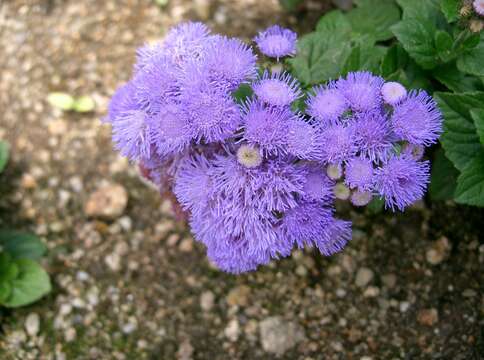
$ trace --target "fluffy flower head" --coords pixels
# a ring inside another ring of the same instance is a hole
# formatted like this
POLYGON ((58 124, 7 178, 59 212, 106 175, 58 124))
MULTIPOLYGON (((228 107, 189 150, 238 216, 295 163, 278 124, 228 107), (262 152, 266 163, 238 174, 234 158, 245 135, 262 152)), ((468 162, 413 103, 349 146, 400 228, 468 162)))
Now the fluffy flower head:
POLYGON ((405 207, 422 198, 429 180, 429 165, 428 161, 418 162, 405 155, 390 158, 383 166, 375 171, 375 188, 385 200, 386 207, 393 210, 398 209, 402 211, 405 207))
POLYGON ((346 163, 345 172, 345 183, 352 189, 356 188, 360 190, 369 190, 373 187, 374 177, 374 172, 373 165, 371 161, 360 157, 356 157, 351 159, 346 163))
POLYGON ((320 86, 313 89, 314 94, 309 97, 306 102, 307 106, 307 113, 322 123, 334 122, 336 120, 348 109, 348 104, 342 92, 335 87, 335 83, 331 83, 327 86, 320 86))
POLYGON ((286 141, 288 122, 293 116, 289 110, 284 108, 270 108, 258 101, 251 101, 244 106, 243 125, 244 132, 243 139, 250 145, 259 147, 264 154, 274 154, 287 153, 286 141))
POLYGON ((442 131, 442 116, 434 100, 424 91, 416 92, 414 91, 409 94, 407 98, 395 107, 391 119, 392 126, 395 133, 401 140, 405 140, 413 144, 428 146, 436 142, 442 131))
POLYGON ((259 33, 254 39, 258 47, 263 54, 269 57, 276 58, 295 55, 296 51, 297 34, 291 30, 283 28, 277 25, 274 25, 259 33))
POLYGON ((266 70, 260 79, 252 84, 252 88, 257 97, 266 104, 274 106, 288 106, 297 99, 302 96, 298 81, 293 78, 288 73, 277 72, 270 74, 266 70))
POLYGON ((382 101, 381 90, 384 81, 380 76, 375 76, 369 72, 352 72, 347 75, 346 79, 339 79, 336 86, 343 94, 352 110, 359 112, 375 110, 380 106, 382 101))
POLYGON ((340 163, 350 158, 356 153, 357 149, 355 141, 356 140, 353 127, 336 124, 337 125, 332 125, 321 131, 321 140, 322 144, 321 151, 321 160, 327 163, 340 163))
POLYGON ((474 0, 473 3, 474 11, 475 9, 476 13, 480 15, 480 16, 484 16, 484 0, 474 0))

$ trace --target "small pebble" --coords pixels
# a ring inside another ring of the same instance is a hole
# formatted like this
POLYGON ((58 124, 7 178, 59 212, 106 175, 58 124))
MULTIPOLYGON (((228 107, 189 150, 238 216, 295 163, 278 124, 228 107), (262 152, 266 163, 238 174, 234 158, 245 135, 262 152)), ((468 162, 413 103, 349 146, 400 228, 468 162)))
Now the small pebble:
POLYGON ((38 334, 40 327, 40 319, 39 315, 35 313, 30 313, 27 317, 25 321, 25 329, 28 335, 32 337, 36 336, 38 334))

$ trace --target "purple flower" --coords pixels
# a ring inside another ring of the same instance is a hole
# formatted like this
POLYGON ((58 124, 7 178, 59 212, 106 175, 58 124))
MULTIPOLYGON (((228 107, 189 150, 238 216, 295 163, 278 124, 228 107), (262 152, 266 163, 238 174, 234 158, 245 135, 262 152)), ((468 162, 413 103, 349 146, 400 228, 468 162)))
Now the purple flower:
POLYGON ((336 88, 335 83, 331 82, 326 86, 320 86, 313 88, 314 95, 310 95, 306 102, 307 106, 307 113, 322 123, 333 123, 337 120, 349 109, 348 104, 342 92, 336 88))
POLYGON ((384 100, 387 104, 394 105, 398 104, 401 101, 407 96, 407 90, 400 83, 396 82, 385 82, 382 87, 382 95, 384 100))
POLYGON ((247 80, 255 78, 257 73, 256 63, 257 57, 253 52, 252 48, 238 39, 230 38, 220 36, 214 38, 207 50, 201 65, 197 65, 207 72, 208 77, 211 81, 216 83, 220 86, 225 86, 230 90, 235 90, 239 85, 247 80))
POLYGON ((283 28, 277 25, 274 25, 259 33, 254 39, 258 47, 263 54, 269 57, 280 59, 280 57, 296 55, 297 34, 291 30, 283 28))
POLYGON ((405 207, 422 198, 429 180, 429 161, 418 162, 405 155, 402 156, 395 156, 391 158, 380 168, 376 169, 375 174, 375 188, 384 199, 386 207, 394 210, 396 208, 402 211, 405 207))
POLYGON ((115 121, 116 117, 122 113, 127 111, 138 110, 141 108, 135 101, 134 96, 135 89, 132 83, 129 82, 124 85, 120 86, 116 91, 111 99, 108 109, 108 116, 107 121, 111 122, 115 121))
POLYGON ((473 3, 474 11, 475 9, 476 13, 480 15, 480 16, 484 16, 484 0, 474 0, 473 3))
POLYGON ((283 217, 282 230, 288 239, 294 243, 300 248, 316 246, 323 255, 328 256, 332 255, 342 250, 351 238, 351 223, 337 219, 332 216, 332 209, 323 206, 318 202, 305 202, 286 212, 283 217))
POLYGON ((304 167, 297 166, 291 162, 283 159, 270 159, 264 162, 259 167, 249 168, 240 164, 237 159, 236 155, 228 154, 230 155, 216 155, 213 164, 212 170, 214 181, 214 185, 216 189, 227 196, 233 196, 241 199, 242 203, 249 204, 255 209, 262 211, 283 211, 294 206, 296 202, 296 197, 304 194, 303 188, 306 181, 307 171, 304 167))
POLYGON ((250 101, 244 106, 243 125, 244 134, 243 138, 248 144, 260 148, 263 154, 271 154, 275 155, 287 152, 286 138, 288 129, 288 123, 294 116, 290 111, 284 108, 273 108, 267 107, 259 101, 250 101))
POLYGON ((388 119, 384 116, 377 112, 371 112, 367 113, 363 113, 357 116, 354 123, 356 144, 361 155, 375 162, 386 159, 393 147, 392 136, 390 125, 388 119))
POLYGON ((199 143, 203 141, 207 143, 224 140, 233 135, 239 126, 241 119, 241 113, 239 108, 231 96, 226 92, 204 81, 197 82, 195 79, 191 87, 184 88, 180 100, 181 105, 188 117, 188 121, 193 132, 194 139, 199 143))
POLYGON ((180 166, 176 174, 175 184, 173 188, 173 191, 176 196, 179 203, 185 210, 189 210, 193 213, 199 213, 206 203, 211 200, 213 191, 213 182, 211 178, 210 171, 212 164, 204 155, 198 154, 188 157, 182 161, 180 166))
POLYGON ((428 146, 436 142, 442 131, 442 116, 434 100, 423 90, 418 92, 414 91, 410 92, 406 99, 394 107, 394 111, 391 117, 391 122, 394 132, 401 140, 405 140, 413 144, 428 146))
POLYGON ((181 66, 187 59, 199 58, 204 55, 206 47, 210 40, 209 31, 208 27, 202 23, 198 22, 186 22, 172 28, 165 37, 163 44, 163 48, 167 54, 171 57, 177 66, 181 66))
POLYGON ((187 117, 187 116, 179 104, 165 104, 157 114, 150 118, 150 126, 155 146, 159 155, 163 157, 166 155, 181 152, 189 146, 192 135, 192 130, 187 117))
POLYGON ((142 157, 146 158, 150 157, 153 140, 152 132, 148 125, 148 116, 144 111, 138 110, 133 110, 131 111, 125 111, 119 114, 112 122, 113 140, 116 148, 122 155, 127 157, 132 160, 137 160, 142 157))
POLYGON ((289 106, 294 101, 302 96, 302 93, 298 81, 286 73, 276 72, 271 74, 267 71, 265 71, 261 78, 252 84, 252 88, 256 96, 263 102, 269 105, 282 107, 283 106, 289 106))
POLYGON ((306 181, 303 188, 304 198, 312 200, 322 201, 326 202, 332 200, 334 197, 333 190, 334 182, 326 176, 324 172, 324 168, 320 165, 316 164, 305 164, 301 166, 304 166, 307 170, 306 181))
POLYGON ((373 165, 371 161, 364 158, 356 157, 351 159, 346 163, 345 172, 345 183, 352 189, 356 188, 363 191, 372 189, 374 182, 374 172, 373 165))
POLYGON ((175 99, 179 92, 179 84, 177 80, 177 74, 170 59, 164 55, 160 55, 155 58, 138 72, 135 76, 132 82, 134 87, 134 98, 141 108, 150 114, 156 114, 167 101, 171 101, 175 99))
POLYGON ((359 207, 366 206, 372 200, 373 194, 369 191, 363 191, 357 190, 351 193, 350 200, 353 205, 359 207))
POLYGON ((321 140, 322 144, 321 151, 321 160, 327 163, 340 163, 355 155, 357 148, 355 141, 356 140, 353 126, 347 126, 340 124, 334 124, 336 125, 331 125, 321 131, 321 140))
POLYGON ((381 106, 382 101, 381 90, 384 80, 380 77, 372 75, 370 72, 354 72, 352 73, 348 73, 346 79, 341 79, 337 81, 336 86, 343 94, 352 110, 359 112, 375 110, 381 106))
POLYGON ((287 146, 287 152, 301 159, 310 160, 318 160, 321 156, 321 149, 322 145, 319 131, 314 126, 300 118, 293 118, 287 122, 287 132, 286 136, 287 146))

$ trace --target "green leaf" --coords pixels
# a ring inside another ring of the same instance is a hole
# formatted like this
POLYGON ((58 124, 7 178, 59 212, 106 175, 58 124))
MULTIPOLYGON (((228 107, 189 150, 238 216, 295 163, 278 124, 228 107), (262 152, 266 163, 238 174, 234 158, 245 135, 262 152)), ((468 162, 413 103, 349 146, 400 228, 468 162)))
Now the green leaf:
POLYGON ((48 95, 47 100, 51 105, 62 110, 68 111, 73 109, 75 101, 73 97, 70 95, 66 93, 58 92, 53 92, 48 95))
POLYGON ((479 138, 482 145, 484 145, 484 109, 473 109, 469 111, 476 127, 479 138))
POLYGON ((439 7, 439 0, 397 0, 398 5, 403 9, 403 14, 402 19, 421 19, 421 18, 438 20, 439 14, 440 14, 439 7))
POLYGON ((34 260, 36 260, 42 257, 46 250, 45 246, 40 239, 36 236, 31 234, 14 231, 4 230, 0 230, 0 244, 4 250, 10 254, 14 258, 28 258, 34 260))
POLYGON ((484 149, 479 154, 468 163, 458 178, 457 182, 457 186, 455 194, 457 202, 470 205, 484 206, 484 149))
POLYGON ((301 3, 302 5, 303 0, 279 0, 280 4, 288 11, 294 11, 301 3))
POLYGON ((8 143, 0 140, 0 173, 4 170, 8 162, 10 148, 8 143))
POLYGON ((453 22, 457 20, 459 16, 459 9, 461 5, 462 1, 463 0, 441 0, 441 4, 440 4, 442 12, 443 12, 448 22, 453 22))
POLYGON ((435 47, 437 51, 440 58, 445 62, 449 61, 453 55, 451 51, 454 41, 451 35, 445 31, 437 30, 435 34, 435 47))
POLYGON ((2 304, 8 299, 11 294, 12 290, 12 287, 10 283, 8 282, 1 282, 0 280, 0 304, 2 304))
POLYGON ((432 70, 432 76, 444 85, 451 90, 455 92, 465 92, 480 91, 484 89, 482 82, 477 78, 467 75, 459 71, 454 63, 447 63, 449 64, 442 65, 432 70))
POLYGON ((481 77, 484 76, 484 42, 481 35, 481 40, 477 46, 471 50, 463 54, 458 58, 457 63, 457 68, 462 72, 481 77))
POLYGON ((383 198, 378 196, 377 196, 373 198, 367 206, 367 210, 368 209, 370 213, 376 214, 381 212, 383 210, 385 202, 383 198))
POLYGON ((249 98, 253 95, 253 91, 251 86, 247 84, 243 84, 239 86, 239 88, 232 93, 232 97, 234 98, 237 103, 242 104, 249 98))
POLYGON ((357 7, 351 11, 347 13, 347 16, 352 28, 353 36, 370 35, 378 41, 388 40, 393 37, 390 27, 399 21, 400 17, 400 10, 393 0, 361 0, 357 2, 357 7))
POLYGON ((320 83, 328 80, 337 78, 341 73, 344 64, 351 51, 351 46, 346 33, 329 33, 315 32, 306 35, 301 38, 298 43, 298 54, 293 58, 288 60, 292 70, 293 75, 301 81, 305 85, 311 85, 320 83))
POLYGON ((5 252, 1 252, 3 253, 0 253, 0 283, 6 282, 10 281, 14 279, 18 276, 18 268, 9 254, 5 252))
POLYGON ((430 195, 433 200, 447 200, 452 199, 455 191, 457 178, 459 174, 457 170, 449 159, 447 159, 442 148, 440 148, 435 154, 432 164, 432 168, 430 188, 430 195))
POLYGON ((11 281, 12 289, 11 293, 7 300, 2 303, 8 307, 17 307, 27 305, 39 299, 47 294, 51 291, 51 285, 49 276, 39 264, 29 259, 19 259, 15 260, 19 270, 18 276, 15 280, 11 281))
POLYGON ((82 96, 76 99, 75 100, 72 109, 76 112, 84 113, 93 111, 95 107, 95 103, 93 99, 89 96, 82 96))
POLYGON ((382 61, 380 68, 380 73, 385 79, 399 70, 405 68, 408 62, 408 55, 400 44, 396 44, 388 49, 382 61))
POLYGON ((425 69, 431 69, 440 63, 437 50, 434 45, 434 33, 437 31, 435 25, 430 21, 426 19, 407 19, 398 23, 391 28, 393 32, 404 48, 417 63, 425 69))
POLYGON ((484 107, 484 92, 473 92, 457 94, 438 92, 434 94, 442 112, 444 117, 444 132, 441 137, 441 143, 445 150, 446 155, 453 163, 456 168, 462 171, 466 166, 482 149, 473 121, 470 114, 470 109, 484 107))
POLYGON ((374 46, 370 43, 366 42, 365 44, 360 44, 355 46, 352 50, 343 67, 342 72, 342 76, 352 71, 360 71, 365 70, 373 72, 377 72, 383 59, 385 55, 388 50, 388 48, 380 46, 374 46))
POLYGON ((349 34, 351 31, 351 24, 348 19, 346 15, 345 15, 339 10, 333 10, 321 17, 317 24, 316 29, 317 32, 328 33, 332 33, 336 32, 344 34, 349 34))

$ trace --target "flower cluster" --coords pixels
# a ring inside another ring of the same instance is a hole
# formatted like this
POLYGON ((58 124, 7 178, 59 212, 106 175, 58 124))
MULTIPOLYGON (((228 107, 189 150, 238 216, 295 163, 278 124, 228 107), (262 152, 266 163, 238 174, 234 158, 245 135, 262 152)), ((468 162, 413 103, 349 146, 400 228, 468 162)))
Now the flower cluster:
MULTIPOLYGON (((117 90, 110 103, 108 120, 111 124, 115 146, 121 153, 140 165, 143 175, 164 191, 172 191, 187 214, 194 237, 206 246, 208 257, 223 271, 238 273, 253 270, 273 259, 288 256, 294 248, 315 247, 327 257, 343 249, 351 238, 351 223, 335 217, 335 199, 349 199, 356 206, 365 206, 376 196, 383 197, 388 208, 402 210, 423 196, 429 176, 429 163, 421 160, 423 149, 436 141, 441 131, 441 116, 432 98, 422 91, 407 92, 403 86, 365 72, 349 73, 346 77, 306 91, 288 72, 257 68, 257 56, 251 47, 236 39, 211 34, 202 23, 186 23, 171 29, 163 43, 140 48, 132 79, 117 90), (237 95, 242 86, 250 87, 250 94, 242 99, 237 95)), ((295 54, 297 37, 292 31, 275 26, 260 33, 254 40, 262 54, 278 59, 295 54)))

